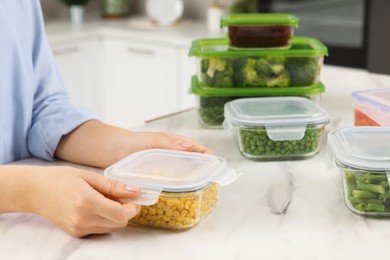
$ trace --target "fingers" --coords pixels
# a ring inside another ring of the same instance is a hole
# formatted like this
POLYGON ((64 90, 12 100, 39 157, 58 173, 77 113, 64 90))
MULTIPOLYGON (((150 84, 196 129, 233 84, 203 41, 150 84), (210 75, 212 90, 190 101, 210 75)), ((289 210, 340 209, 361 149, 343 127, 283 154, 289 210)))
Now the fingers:
POLYGON ((115 200, 126 198, 136 198, 139 194, 139 189, 138 187, 122 183, 117 180, 107 178, 99 174, 92 173, 86 172, 81 176, 88 184, 100 193, 109 198, 115 200))
POLYGON ((136 216, 140 212, 141 206, 129 203, 121 204, 106 198, 102 198, 101 200, 97 202, 96 209, 96 214, 114 223, 114 226, 118 227, 122 227, 127 224, 128 220, 136 216))
POLYGON ((139 188, 134 186, 127 185, 115 180, 107 178, 98 174, 86 172, 82 177, 91 187, 95 189, 96 193, 94 204, 95 204, 96 214, 97 214, 119 225, 118 227, 121 227, 127 223, 129 219, 137 215, 140 210, 140 206, 129 203, 122 204, 117 201, 120 199, 129 199, 137 197, 139 194, 139 188))
POLYGON ((211 151, 202 145, 194 141, 187 138, 181 136, 168 133, 151 133, 153 136, 153 138, 150 138, 150 147, 156 149, 156 148, 165 149, 185 151, 211 154, 211 151))
POLYGON ((87 222, 85 219, 81 219, 80 222, 73 223, 73 224, 63 229, 72 236, 79 237, 84 237, 91 234, 98 234, 109 233, 115 231, 124 227, 128 225, 128 221, 139 213, 140 206, 128 204, 121 205, 122 209, 128 213, 126 214, 119 214, 110 219, 100 215, 96 214, 89 217, 87 222))

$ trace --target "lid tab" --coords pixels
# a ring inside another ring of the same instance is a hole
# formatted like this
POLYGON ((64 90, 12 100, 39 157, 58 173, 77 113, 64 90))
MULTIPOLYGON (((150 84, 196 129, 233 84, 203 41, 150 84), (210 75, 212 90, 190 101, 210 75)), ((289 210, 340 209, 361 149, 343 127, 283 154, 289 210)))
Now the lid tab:
POLYGON ((283 126, 266 126, 266 128, 267 134, 270 139, 274 141, 297 140, 300 140, 305 137, 306 125, 302 124, 304 125, 283 126))

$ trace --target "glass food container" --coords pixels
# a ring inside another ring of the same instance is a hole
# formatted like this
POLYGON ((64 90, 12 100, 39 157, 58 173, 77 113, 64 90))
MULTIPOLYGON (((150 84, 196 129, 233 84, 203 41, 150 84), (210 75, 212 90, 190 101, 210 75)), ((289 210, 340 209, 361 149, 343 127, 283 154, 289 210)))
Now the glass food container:
POLYGON ((222 124, 224 120, 224 105, 228 102, 239 98, 248 97, 286 96, 299 96, 308 98, 317 104, 320 104, 321 99, 321 95, 325 90, 324 86, 320 81, 310 86, 302 87, 276 88, 213 88, 200 84, 196 75, 192 77, 191 92, 196 95, 197 101, 198 118, 201 126, 207 128, 223 128, 222 124))
POLYGON ((238 173, 233 170, 226 167, 226 160, 217 156, 206 154, 158 149, 151 149, 135 153, 123 159, 105 170, 104 175, 110 178, 116 179, 124 183, 137 186, 141 188, 141 193, 139 197, 129 201, 142 206, 140 213, 128 222, 131 225, 151 226, 168 229, 179 230, 187 229, 196 225, 214 209, 217 203, 219 195, 219 188, 229 184, 238 177, 238 173))
POLYGON ((355 126, 390 126, 390 88, 385 89, 379 89, 371 90, 357 91, 352 93, 352 102, 354 107, 355 123, 354 121, 355 126))
POLYGON ((390 165, 390 127, 365 127, 352 127, 339 129, 331 131, 328 135, 328 157, 332 163, 337 165, 341 173, 345 203, 347 207, 353 212, 361 215, 390 217, 390 192, 389 187, 390 165))
POLYGON ((272 88, 298 86, 309 86, 319 81, 324 58, 327 53, 327 48, 319 41, 313 38, 303 37, 294 37, 292 47, 287 50, 231 50, 225 38, 213 38, 193 40, 189 55, 196 57, 196 61, 197 73, 199 82, 210 87, 219 88, 263 87, 272 88))
POLYGON ((329 122, 329 114, 319 106, 310 100, 302 97, 261 97, 259 98, 252 98, 236 99, 225 104, 224 112, 225 118, 224 125, 225 129, 233 129, 233 136, 242 155, 246 158, 259 161, 276 160, 295 160, 311 158, 317 154, 320 149, 321 139, 325 125, 329 122))
POLYGON ((294 34, 294 27, 299 27, 299 18, 293 15, 288 14, 266 13, 256 13, 252 14, 232 14, 224 15, 221 19, 221 27, 228 27, 228 37, 230 46, 235 49, 250 48, 289 48, 294 34))

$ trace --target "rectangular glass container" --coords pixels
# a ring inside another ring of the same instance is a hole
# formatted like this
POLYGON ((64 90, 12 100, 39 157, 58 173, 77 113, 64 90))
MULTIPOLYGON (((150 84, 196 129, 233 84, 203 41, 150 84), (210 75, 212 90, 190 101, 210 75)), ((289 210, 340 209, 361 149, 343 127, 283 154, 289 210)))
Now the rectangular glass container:
POLYGON ((216 207, 218 199, 220 187, 230 184, 239 175, 235 171, 226 167, 226 160, 218 156, 207 154, 159 149, 151 149, 134 153, 116 163, 105 170, 105 176, 118 180, 126 184, 140 187, 140 195, 134 199, 123 201, 141 205, 141 210, 139 214, 129 221, 129 225, 138 225, 156 227, 175 230, 187 229, 196 225, 202 220, 216 207))
POLYGON ((389 187, 390 167, 390 127, 382 127, 360 126, 337 129, 332 131, 328 135, 328 157, 332 163, 336 165, 340 171, 342 180, 344 201, 347 208, 357 214, 367 216, 379 216, 390 217, 390 191, 389 187))
POLYGON ((325 125, 329 122, 329 116, 326 111, 310 100, 300 97, 262 97, 260 98, 253 98, 239 99, 225 103, 225 120, 223 124, 226 129, 231 129, 239 150, 244 157, 249 159, 258 161, 279 160, 298 160, 311 158, 317 154, 320 150, 321 139, 323 135, 325 125))

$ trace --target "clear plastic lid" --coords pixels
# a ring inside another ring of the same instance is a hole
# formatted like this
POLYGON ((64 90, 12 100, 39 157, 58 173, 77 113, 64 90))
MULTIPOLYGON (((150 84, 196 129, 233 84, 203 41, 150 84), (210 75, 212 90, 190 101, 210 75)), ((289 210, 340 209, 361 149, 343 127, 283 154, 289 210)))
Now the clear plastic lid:
POLYGON ((174 192, 187 192, 197 190, 206 186, 211 182, 215 182, 223 186, 230 184, 238 175, 235 171, 226 167, 226 160, 217 156, 207 154, 169 150, 157 149, 151 149, 138 152, 130 155, 111 166, 104 171, 104 175, 110 178, 118 180, 124 183, 136 186, 141 187, 141 195, 131 202, 142 205, 151 205, 156 202, 161 191, 174 192))
POLYGON ((301 97, 262 97, 258 98, 251 98, 237 99, 226 103, 224 109, 224 114, 225 118, 224 127, 228 129, 230 125, 242 126, 265 127, 268 135, 273 140, 299 140, 303 138, 307 125, 320 125, 328 123, 329 119, 328 113, 318 105, 311 100, 301 97))
POLYGON ((328 156, 331 162, 336 161, 346 166, 357 169, 376 171, 384 171, 389 172, 390 166, 390 127, 351 127, 347 128, 344 128, 331 131, 328 135, 328 156))
POLYGON ((281 25, 285 26, 285 25, 297 27, 299 26, 299 17, 289 14, 275 13, 259 13, 255 14, 230 14, 224 15, 221 19, 221 27, 228 26, 254 26, 275 25, 281 25))
POLYGON ((255 50, 231 50, 228 39, 226 38, 211 38, 199 39, 192 41, 191 47, 189 52, 189 56, 194 56, 200 58, 218 58, 216 57, 234 58, 266 56, 270 55, 273 56, 296 57, 317 57, 327 55, 328 51, 327 47, 317 39, 309 37, 294 37, 292 40, 292 45, 290 49, 270 50, 271 49, 255 50))
POLYGON ((352 93, 352 97, 355 98, 360 101, 363 102, 369 103, 371 105, 376 107, 380 110, 385 110, 383 111, 389 112, 390 110, 390 88, 386 88, 388 89, 379 89, 371 90, 357 91, 352 93))

